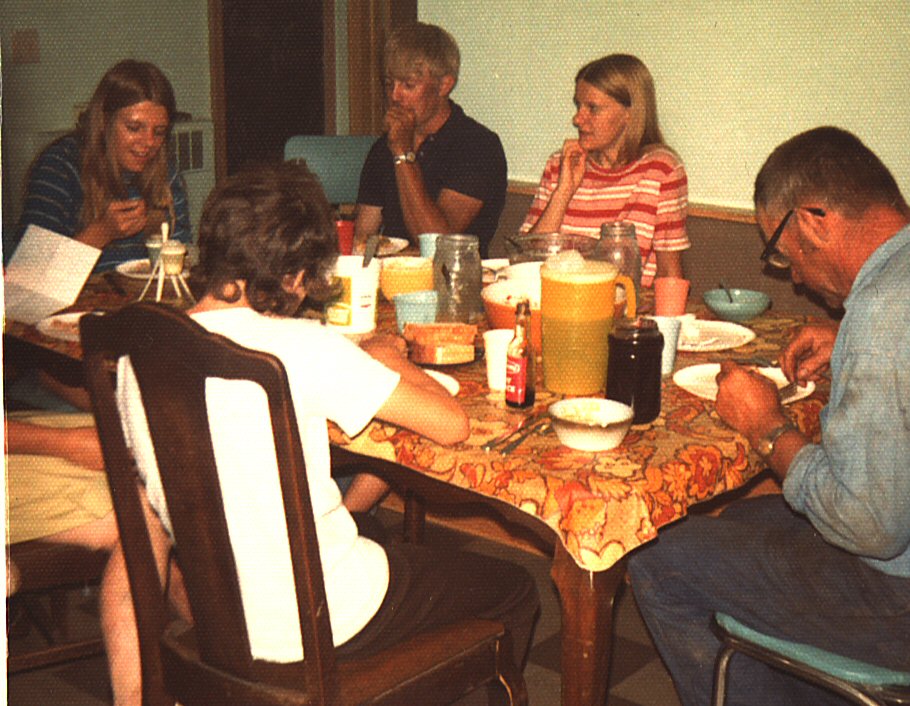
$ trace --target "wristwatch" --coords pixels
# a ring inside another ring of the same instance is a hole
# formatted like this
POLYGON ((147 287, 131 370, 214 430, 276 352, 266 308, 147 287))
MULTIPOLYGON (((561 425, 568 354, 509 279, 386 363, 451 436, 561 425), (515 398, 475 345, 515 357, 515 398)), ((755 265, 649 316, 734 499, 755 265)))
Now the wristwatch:
POLYGON ((412 163, 416 162, 416 155, 413 151, 409 151, 404 153, 398 154, 394 156, 393 162, 395 166, 405 163, 412 163))
POLYGON ((772 456, 776 443, 780 436, 789 431, 800 431, 792 422, 788 421, 775 428, 757 442, 756 450, 763 458, 768 459, 772 456))

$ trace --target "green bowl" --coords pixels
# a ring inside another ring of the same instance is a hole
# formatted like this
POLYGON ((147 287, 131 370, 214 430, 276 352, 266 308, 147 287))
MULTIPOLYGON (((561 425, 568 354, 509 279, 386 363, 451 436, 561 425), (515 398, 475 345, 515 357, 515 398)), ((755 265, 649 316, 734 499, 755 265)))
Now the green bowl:
POLYGON ((746 321, 756 317, 766 310, 770 304, 770 298, 766 293, 758 291, 738 288, 730 288, 729 290, 717 289, 709 290, 703 294, 703 299, 710 310, 722 320, 738 322, 746 321), (726 291, 729 291, 733 299, 732 303, 727 295, 726 291))

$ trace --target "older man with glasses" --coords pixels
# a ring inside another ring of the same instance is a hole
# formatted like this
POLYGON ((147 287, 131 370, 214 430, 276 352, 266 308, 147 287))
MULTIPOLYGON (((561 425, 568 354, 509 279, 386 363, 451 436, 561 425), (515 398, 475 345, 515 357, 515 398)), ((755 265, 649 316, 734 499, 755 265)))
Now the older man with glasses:
MULTIPOLYGON (((821 443, 815 445, 794 426, 780 403, 775 385, 746 367, 725 362, 718 376, 717 412, 732 427, 742 433, 783 483, 783 494, 739 501, 718 517, 693 517, 667 530, 631 558, 629 568, 637 601, 685 705, 710 703, 713 665, 720 645, 711 628, 713 613, 721 611, 760 631, 896 670, 910 670, 910 326, 910 209, 887 168, 857 137, 838 128, 824 127, 805 132, 780 145, 766 161, 755 182, 757 223, 769 237, 761 259, 776 267, 790 267, 792 279, 820 293, 830 305, 846 310, 841 324, 813 324, 799 331, 780 356, 781 369, 790 381, 816 379, 830 366, 831 396, 821 415, 821 443)), ((727 704, 843 704, 836 696, 740 655, 733 660, 727 704)))

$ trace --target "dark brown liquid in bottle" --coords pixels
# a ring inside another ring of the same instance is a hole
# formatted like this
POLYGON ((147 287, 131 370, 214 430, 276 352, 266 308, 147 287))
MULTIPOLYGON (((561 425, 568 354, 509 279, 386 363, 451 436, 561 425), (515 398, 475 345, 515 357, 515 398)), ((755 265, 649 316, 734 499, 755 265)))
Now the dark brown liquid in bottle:
POLYGON ((536 378, 535 363, 535 355, 530 339, 530 306, 527 299, 523 299, 516 305, 516 325, 514 338, 509 344, 507 354, 507 375, 505 399, 507 406, 515 408, 526 408, 532 406, 535 400, 535 382, 536 378))

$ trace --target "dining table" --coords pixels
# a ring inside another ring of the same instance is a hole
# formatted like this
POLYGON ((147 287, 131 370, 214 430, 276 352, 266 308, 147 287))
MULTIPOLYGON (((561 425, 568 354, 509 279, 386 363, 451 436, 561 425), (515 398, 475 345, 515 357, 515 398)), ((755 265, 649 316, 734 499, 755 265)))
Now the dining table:
MULTIPOLYGON (((560 599, 562 615, 561 650, 562 702, 565 706, 604 705, 608 689, 608 670, 613 639, 613 601, 624 580, 626 557, 658 538, 661 529, 684 519, 694 506, 740 488, 765 468, 761 459, 744 437, 721 422, 713 401, 691 393, 666 376, 662 379, 660 414, 651 424, 633 425, 617 449, 595 453, 564 447, 546 424, 505 455, 484 445, 536 417, 545 418, 550 404, 564 397, 548 391, 539 377, 534 406, 518 411, 505 405, 503 393, 488 389, 482 347, 478 344, 473 362, 433 367, 457 382, 457 398, 470 418, 470 437, 457 445, 443 446, 407 429, 376 420, 352 439, 330 424, 334 463, 363 463, 395 486, 406 480, 414 495, 416 511, 406 510, 405 523, 413 537, 420 533, 423 504, 474 505, 497 516, 505 530, 531 536, 552 555, 551 575, 560 599)), ((773 309, 742 325, 755 336, 734 348, 678 351, 674 369, 730 360, 774 359, 796 330, 812 318, 773 309)), ((138 296, 141 283, 113 274, 92 276, 71 311, 99 311, 116 309, 138 296)), ((7 319, 4 323, 4 338, 77 362, 82 357, 78 341, 56 339, 31 326, 7 319)), ((786 406, 787 412, 802 431, 815 440, 820 436, 819 414, 827 399, 829 384, 821 380, 812 393, 786 406)), ((393 306, 379 298, 377 332, 396 332, 393 306)), ((690 309, 700 321, 713 318, 706 308, 693 305, 690 309)), ((646 290, 643 296, 643 310, 653 301, 646 290)), ((482 317, 476 322, 481 332, 487 325, 482 317)))

